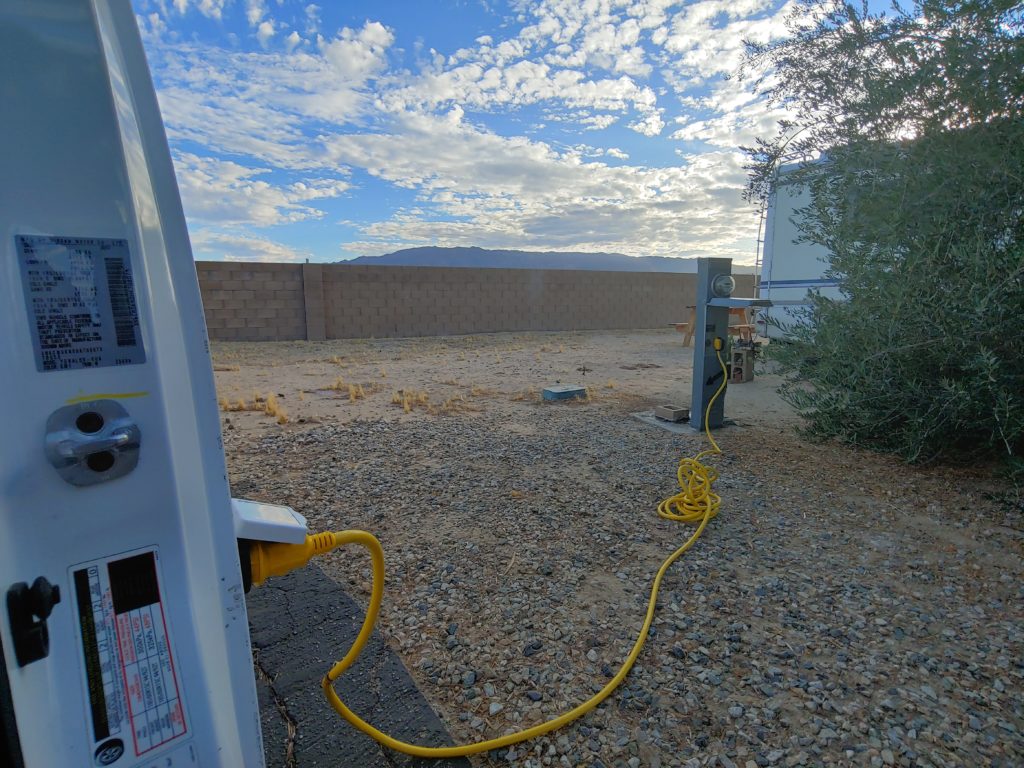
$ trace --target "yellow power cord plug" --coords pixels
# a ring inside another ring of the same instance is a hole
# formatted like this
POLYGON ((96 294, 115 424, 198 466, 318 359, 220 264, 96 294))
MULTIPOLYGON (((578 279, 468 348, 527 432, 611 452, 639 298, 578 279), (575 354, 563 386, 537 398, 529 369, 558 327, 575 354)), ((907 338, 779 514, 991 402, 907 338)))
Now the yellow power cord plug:
POLYGON ((677 474, 681 492, 658 504, 658 513, 662 518, 698 525, 692 535, 661 564, 654 578, 642 627, 632 648, 615 676, 594 696, 562 715, 521 731, 467 745, 448 747, 425 747, 397 740, 361 719, 342 702, 332 685, 356 660, 370 637, 381 606, 385 576, 383 548, 378 540, 369 532, 354 530, 308 536, 304 544, 291 545, 253 542, 250 552, 253 584, 257 584, 274 575, 280 575, 303 565, 314 556, 348 543, 360 544, 369 551, 372 562, 372 585, 370 603, 356 639, 344 657, 333 665, 322 680, 324 694, 335 711, 354 727, 390 749, 420 758, 444 758, 461 757, 510 746, 556 730, 593 710, 613 693, 626 677, 639 656, 653 623, 657 598, 663 578, 672 564, 693 546, 720 507, 720 497, 711 490, 718 471, 700 462, 703 457, 722 453, 710 433, 709 420, 711 408, 726 386, 727 372, 721 353, 723 341, 716 337, 714 345, 723 373, 723 382, 709 402, 704 417, 704 429, 713 448, 681 460, 677 474))
MULTIPOLYGON (((253 541, 249 541, 249 560, 251 572, 251 581, 253 585, 260 585, 269 578, 283 575, 306 565, 312 559, 345 544, 360 543, 366 546, 369 538, 380 548, 379 541, 368 532, 352 530, 337 532, 324 532, 306 536, 305 541, 301 544, 293 544, 253 541)), ((380 551, 380 564, 383 573, 383 551, 380 551)))

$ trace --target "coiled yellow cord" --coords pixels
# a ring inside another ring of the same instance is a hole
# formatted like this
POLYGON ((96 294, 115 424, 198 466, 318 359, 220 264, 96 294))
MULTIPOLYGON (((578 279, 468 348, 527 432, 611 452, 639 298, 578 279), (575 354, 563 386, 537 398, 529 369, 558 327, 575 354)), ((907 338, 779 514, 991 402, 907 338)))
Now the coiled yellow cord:
POLYGON ((346 655, 332 666, 322 681, 322 688, 331 706, 350 724, 388 748, 410 755, 423 758, 444 758, 461 757, 510 746, 551 732, 590 712, 611 695, 626 677, 642 650, 654 618, 656 602, 662 581, 669 567, 697 541, 710 519, 716 515, 720 506, 720 498, 711 488, 718 475, 715 469, 702 463, 701 458, 722 453, 710 433, 709 422, 711 408, 726 386, 727 371, 719 349, 720 341, 716 346, 716 353, 723 372, 723 381, 708 404, 704 417, 704 429, 713 448, 681 460, 677 474, 681 491, 658 504, 658 515, 666 519, 697 524, 697 528, 683 545, 666 558, 655 575, 642 628, 622 666, 612 679, 593 697, 560 716, 518 732, 466 745, 447 747, 426 747, 407 743, 394 738, 370 725, 353 712, 341 701, 332 684, 355 662, 370 636, 381 605, 384 581, 384 554, 380 543, 372 534, 362 531, 345 531, 333 534, 336 546, 348 543, 356 543, 368 548, 372 559, 372 589, 370 603, 358 636, 346 655))

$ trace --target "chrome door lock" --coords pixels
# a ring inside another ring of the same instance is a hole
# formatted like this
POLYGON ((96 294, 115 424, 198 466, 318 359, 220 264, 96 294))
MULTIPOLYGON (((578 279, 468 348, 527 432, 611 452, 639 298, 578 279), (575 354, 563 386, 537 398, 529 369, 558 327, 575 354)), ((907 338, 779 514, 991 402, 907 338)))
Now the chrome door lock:
POLYGON ((64 480, 75 486, 87 486, 119 478, 131 472, 137 466, 141 440, 141 432, 124 407, 116 401, 107 399, 85 402, 63 407, 52 413, 47 422, 45 448, 47 458, 64 480))

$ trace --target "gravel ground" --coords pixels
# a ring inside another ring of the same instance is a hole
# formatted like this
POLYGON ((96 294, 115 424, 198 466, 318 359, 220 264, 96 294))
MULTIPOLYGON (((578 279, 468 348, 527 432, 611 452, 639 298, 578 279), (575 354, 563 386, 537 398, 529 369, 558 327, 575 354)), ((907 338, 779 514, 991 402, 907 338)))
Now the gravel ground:
MULTIPOLYGON (((547 737, 473 759, 478 765, 553 766, 801 766, 806 765, 1007 766, 1024 764, 1022 525, 1020 511, 999 498, 987 472, 965 468, 916 469, 838 445, 804 445, 785 420, 751 418, 721 432, 722 513, 665 579, 654 629, 626 684, 596 711, 547 737)), ((460 742, 492 737, 546 720, 587 698, 616 671, 640 628, 652 574, 689 531, 654 515, 656 501, 674 491, 674 464, 703 447, 702 437, 672 435, 631 419, 628 411, 663 400, 666 384, 654 375, 601 393, 589 404, 552 404, 518 398, 519 384, 475 401, 479 410, 432 415, 424 411, 317 416, 281 427, 255 413, 225 414, 225 442, 234 495, 290 504, 308 517, 312 529, 365 528, 378 534, 388 555, 388 579, 380 629, 460 742)), ((603 360, 606 345, 623 345, 619 357, 678 355, 677 341, 664 335, 573 336, 567 342, 581 360, 603 360)), ((367 371, 386 356, 391 380, 436 361, 438 348, 394 341, 364 355, 367 371)), ((370 571, 361 551, 329 555, 323 568, 359 601, 367 598, 370 571)), ((268 344, 213 349, 233 369, 218 383, 227 390, 268 365, 268 344)), ((323 359, 287 353, 279 366, 321 365, 323 359)), ((494 342, 522 347, 523 360, 537 360, 530 338, 494 342)))

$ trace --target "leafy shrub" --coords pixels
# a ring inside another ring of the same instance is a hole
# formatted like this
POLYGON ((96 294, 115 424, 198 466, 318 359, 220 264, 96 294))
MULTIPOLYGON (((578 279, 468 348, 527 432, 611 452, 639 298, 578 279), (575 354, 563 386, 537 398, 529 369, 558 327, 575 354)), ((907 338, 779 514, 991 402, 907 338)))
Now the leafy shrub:
POLYGON ((764 199, 771 192, 781 161, 794 152, 804 160, 789 178, 810 188, 813 202, 796 214, 804 240, 826 246, 832 254, 830 275, 841 282, 842 300, 815 297, 803 322, 789 329, 792 342, 771 348, 787 377, 781 393, 808 418, 810 431, 897 453, 911 461, 929 460, 954 451, 998 453, 1014 463, 1024 447, 1024 50, 1021 6, 997 2, 926 2, 891 17, 871 17, 863 8, 832 2, 803 4, 786 42, 749 47, 749 60, 771 72, 773 98, 803 116, 781 124, 779 134, 752 149, 750 197, 764 199))

